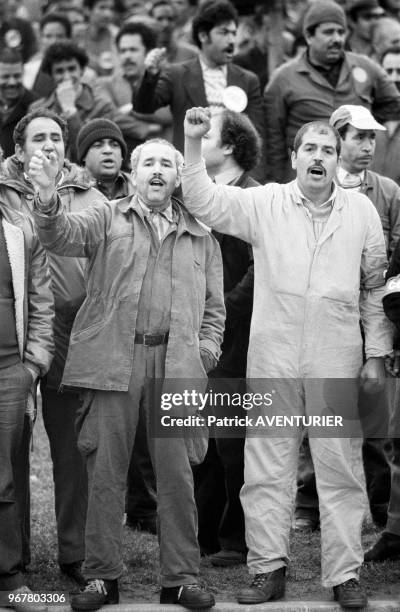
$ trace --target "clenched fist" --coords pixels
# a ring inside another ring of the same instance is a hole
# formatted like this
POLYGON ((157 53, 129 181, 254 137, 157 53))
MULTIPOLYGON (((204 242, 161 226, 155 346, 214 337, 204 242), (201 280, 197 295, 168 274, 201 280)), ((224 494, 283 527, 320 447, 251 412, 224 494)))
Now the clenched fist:
POLYGON ((210 130, 210 122, 211 112, 209 108, 195 107, 186 111, 186 114, 184 124, 184 133, 187 138, 196 139, 201 139, 210 130))
POLYGON ((166 47, 160 48, 155 48, 150 51, 146 56, 144 62, 145 69, 151 74, 155 76, 159 73, 162 67, 165 62, 166 54, 166 47))

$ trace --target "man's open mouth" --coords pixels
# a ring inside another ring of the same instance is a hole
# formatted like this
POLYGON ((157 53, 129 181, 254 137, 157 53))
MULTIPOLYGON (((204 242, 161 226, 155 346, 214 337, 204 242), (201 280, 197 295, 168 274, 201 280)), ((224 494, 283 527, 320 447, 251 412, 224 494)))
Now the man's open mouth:
POLYGON ((314 166, 310 168, 309 167, 308 173, 312 174, 314 176, 325 176, 326 174, 326 172, 324 168, 320 166, 314 166))
POLYGON ((164 181, 160 180, 162 179, 155 178, 151 180, 150 183, 151 186, 159 186, 159 187, 164 185, 164 181))

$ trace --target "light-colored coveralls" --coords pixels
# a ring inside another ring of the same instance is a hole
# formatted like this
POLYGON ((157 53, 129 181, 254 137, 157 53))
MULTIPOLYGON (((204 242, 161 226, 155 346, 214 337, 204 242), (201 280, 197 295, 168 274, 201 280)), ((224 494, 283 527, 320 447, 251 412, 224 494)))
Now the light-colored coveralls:
MULTIPOLYGON (((379 216, 369 199, 359 193, 348 193, 338 186, 330 216, 319 239, 315 239, 311 215, 301 201, 296 182, 283 185, 271 184, 246 190, 214 184, 207 176, 204 162, 184 167, 182 184, 186 206, 194 215, 216 230, 236 236, 252 244, 255 269, 254 304, 250 336, 247 374, 249 379, 277 378, 288 379, 287 410, 293 414, 314 414, 319 398, 315 391, 315 379, 344 378, 357 379, 362 366, 362 342, 359 323, 360 315, 365 332, 366 358, 383 356, 391 351, 391 329, 384 315, 381 303, 386 262, 386 248, 379 216)), ((285 438, 247 437, 245 451, 245 483, 241 495, 245 515, 249 571, 253 574, 268 572, 285 565, 288 561, 293 483, 296 475, 299 439, 302 433, 299 427, 299 435, 285 438)), ((362 563, 361 528, 366 506, 364 486, 354 470, 358 442, 350 438, 310 438, 311 451, 315 467, 320 504, 322 552, 322 584, 328 588, 358 576, 358 569, 362 563)))

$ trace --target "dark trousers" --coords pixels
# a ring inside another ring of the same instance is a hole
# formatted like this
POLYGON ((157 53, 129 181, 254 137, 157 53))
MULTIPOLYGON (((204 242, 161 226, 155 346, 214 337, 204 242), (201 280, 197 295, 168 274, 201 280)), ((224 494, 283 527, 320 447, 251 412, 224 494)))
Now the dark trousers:
MULTIPOLYGON (((194 468, 195 494, 199 518, 199 543, 204 552, 209 553, 221 549, 246 552, 244 518, 243 510, 240 500, 240 491, 244 482, 244 448, 245 436, 243 431, 243 437, 220 437, 210 438, 209 446, 205 460, 201 465, 194 468)), ((209 373, 209 377, 213 380, 213 390, 223 393, 239 392, 244 390, 239 379, 233 381, 229 377, 229 373, 224 370, 218 368, 209 373), (219 379, 216 387, 216 379, 219 379)), ((234 416, 231 406, 225 414, 222 409, 217 409, 216 416, 234 416)))
MULTIPOLYGON (((90 392, 78 440, 79 449, 86 456, 88 476, 88 506, 85 537, 86 551, 84 574, 86 578, 116 579, 123 573, 122 555, 123 523, 127 477, 140 411, 144 411, 147 423, 150 418, 150 412, 154 407, 154 398, 151 394, 151 384, 154 379, 163 379, 167 344, 153 347, 135 344, 132 374, 127 392, 109 391, 90 392)), ((158 532, 160 548, 161 585, 167 587, 196 583, 199 570, 200 557, 197 539, 197 516, 193 490, 193 479, 184 437, 174 438, 148 437, 148 444, 157 481, 158 521, 158 532)))
POLYGON ((140 411, 139 416, 134 446, 129 468, 128 475, 126 502, 126 513, 129 520, 133 523, 144 520, 155 520, 157 515, 157 505, 156 482, 147 441, 147 436, 146 423, 144 411, 140 411))
POLYGON ((17 588, 23 584, 22 574, 24 563, 23 558, 21 512, 18 506, 18 499, 22 499, 21 493, 19 489, 21 481, 26 480, 26 475, 17 474, 17 460, 21 452, 26 456, 27 450, 22 447, 22 442, 29 444, 29 437, 24 436, 25 413, 27 397, 32 381, 30 373, 20 364, 0 370, 0 590, 11 590, 17 588))
POLYGON ((83 560, 85 556, 84 538, 87 503, 87 477, 85 464, 77 445, 77 435, 75 429, 75 423, 80 403, 78 393, 60 393, 41 383, 43 420, 49 440, 52 461, 55 498, 55 510, 57 526, 58 544, 58 559, 60 564, 70 563, 83 560))

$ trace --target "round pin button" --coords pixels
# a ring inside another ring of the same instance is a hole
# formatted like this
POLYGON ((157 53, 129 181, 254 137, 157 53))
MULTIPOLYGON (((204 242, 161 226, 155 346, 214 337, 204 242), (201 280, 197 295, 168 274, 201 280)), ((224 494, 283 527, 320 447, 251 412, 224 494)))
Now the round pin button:
POLYGON ((236 112, 240 112, 244 111, 248 103, 248 99, 246 94, 244 90, 237 86, 229 86, 224 89, 222 96, 224 105, 228 109, 236 112))

